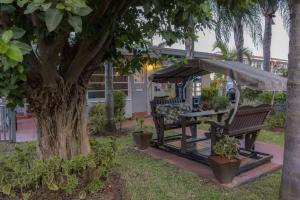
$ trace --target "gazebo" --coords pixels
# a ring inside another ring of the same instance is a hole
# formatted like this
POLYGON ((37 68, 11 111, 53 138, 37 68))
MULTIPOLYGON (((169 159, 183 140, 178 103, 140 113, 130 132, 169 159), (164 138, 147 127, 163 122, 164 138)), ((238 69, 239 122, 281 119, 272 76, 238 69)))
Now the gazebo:
POLYGON ((180 115, 176 124, 165 124, 167 123, 162 114, 157 112, 158 107, 162 105, 177 104, 184 102, 182 99, 159 99, 151 101, 152 115, 155 123, 157 134, 157 138, 152 141, 153 146, 200 162, 209 165, 208 157, 213 153, 211 147, 216 143, 218 132, 221 129, 222 134, 226 134, 233 137, 243 137, 245 142, 244 147, 240 149, 240 155, 248 159, 240 168, 239 173, 243 172, 270 161, 273 155, 255 151, 254 146, 255 140, 257 135, 261 129, 268 114, 272 109, 271 105, 262 105, 255 107, 247 106, 239 107, 239 100, 240 94, 238 85, 243 85, 255 90, 266 91, 286 91, 287 87, 287 79, 253 67, 249 65, 237 62, 207 59, 191 59, 186 62, 181 64, 173 64, 166 66, 160 70, 153 73, 149 78, 150 81, 157 83, 182 83, 185 85, 187 81, 191 80, 195 77, 213 73, 218 73, 229 76, 233 81, 236 91, 236 101, 231 111, 220 111, 216 112, 211 110, 199 112, 191 112, 180 115), (218 122, 211 123, 211 131, 213 134, 209 137, 197 137, 197 126, 200 122, 195 118, 211 116, 213 115, 218 116, 218 122), (167 136, 163 135, 165 130, 175 129, 176 128, 182 128, 182 133, 177 135, 167 136), (191 131, 191 135, 186 135, 186 127, 190 127, 191 131), (227 119, 221 121, 222 116, 227 113, 227 119))

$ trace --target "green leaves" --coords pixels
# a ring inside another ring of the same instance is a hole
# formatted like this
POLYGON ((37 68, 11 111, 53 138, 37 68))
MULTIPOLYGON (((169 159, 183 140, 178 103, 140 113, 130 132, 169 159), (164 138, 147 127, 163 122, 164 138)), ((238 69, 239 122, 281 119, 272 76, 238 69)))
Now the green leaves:
POLYGON ((28 4, 28 0, 17 0, 17 4, 19 7, 23 7, 27 2, 28 4))
POLYGON ((2 39, 4 43, 8 43, 12 38, 13 36, 13 32, 10 30, 6 31, 2 34, 2 39))
POLYGON ((77 16, 71 16, 70 14, 68 21, 68 22, 74 29, 76 33, 79 32, 83 31, 82 30, 82 21, 81 17, 77 16))
POLYGON ((7 4, 9 4, 13 2, 15 0, 0 0, 0 3, 7 4))
POLYGON ((23 29, 15 26, 14 25, 11 29, 13 33, 13 39, 19 39, 23 37, 26 31, 23 29))
POLYGON ((32 47, 25 43, 24 43, 17 41, 12 41, 12 45, 13 44, 17 47, 19 48, 23 55, 28 54, 32 49, 32 47))
POLYGON ((7 51, 6 53, 7 57, 8 57, 13 60, 18 62, 22 62, 23 60, 23 56, 22 51, 18 48, 19 47, 15 45, 11 45, 7 51))
POLYGON ((92 11, 92 9, 90 7, 87 6, 83 7, 74 9, 73 13, 78 15, 81 16, 85 16, 91 13, 92 11))
POLYGON ((12 188, 10 184, 5 184, 7 185, 2 186, 2 193, 7 194, 5 195, 10 195, 11 191, 11 187, 12 188))
POLYGON ((45 14, 45 21, 48 31, 51 32, 55 30, 60 23, 63 17, 63 12, 60 10, 53 8, 51 8, 47 10, 45 14))

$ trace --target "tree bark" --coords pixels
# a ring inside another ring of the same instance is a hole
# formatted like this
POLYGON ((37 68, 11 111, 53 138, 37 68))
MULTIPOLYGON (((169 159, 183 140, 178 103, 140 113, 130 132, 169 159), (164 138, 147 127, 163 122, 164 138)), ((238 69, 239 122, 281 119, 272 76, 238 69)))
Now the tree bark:
POLYGON ((70 159, 78 155, 88 155, 91 151, 86 127, 85 112, 86 96, 85 98, 86 90, 84 87, 77 85, 72 85, 64 84, 61 80, 56 86, 35 88, 35 90, 31 90, 28 98, 31 110, 36 115, 37 121, 37 150, 39 159, 45 160, 53 156, 56 156, 62 159, 70 159))
POLYGON ((106 61, 104 65, 105 67, 105 91, 106 109, 106 118, 105 130, 109 132, 114 133, 116 130, 115 118, 114 113, 114 109, 113 90, 113 66, 111 62, 110 61, 106 61))
MULTIPOLYGON (((186 57, 187 59, 191 59, 194 58, 194 41, 191 39, 186 39, 185 41, 186 57)), ((193 91, 193 81, 191 80, 186 83, 186 97, 185 102, 189 104, 190 105, 192 105, 193 91)))
POLYGON ((243 63, 243 52, 244 40, 243 29, 243 25, 240 17, 234 17, 234 28, 233 26, 234 32, 234 39, 237 52, 237 61, 243 63))
POLYGON ((271 70, 270 60, 271 48, 272 31, 272 27, 273 19, 275 13, 277 9, 277 4, 272 4, 267 1, 265 1, 262 5, 262 10, 265 17, 265 25, 263 41, 263 58, 264 56, 263 65, 263 69, 270 72, 271 70))
POLYGON ((288 68, 288 80, 287 113, 285 129, 284 159, 280 192, 280 199, 285 200, 290 200, 299 199, 300 195, 300 129, 299 125, 300 117, 300 109, 299 105, 300 97, 300 44, 300 0, 293 0, 292 3, 291 19, 290 36, 289 51, 288 68))

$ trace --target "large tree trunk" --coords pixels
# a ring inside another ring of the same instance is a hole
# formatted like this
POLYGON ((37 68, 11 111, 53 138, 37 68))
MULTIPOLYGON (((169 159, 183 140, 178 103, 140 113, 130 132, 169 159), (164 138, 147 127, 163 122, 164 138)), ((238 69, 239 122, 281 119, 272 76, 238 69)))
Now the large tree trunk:
MULTIPOLYGON (((185 41, 186 57, 187 59, 191 59, 194 58, 194 41, 191 39, 186 39, 185 41)), ((192 105, 193 91, 193 81, 191 80, 186 83, 186 97, 185 101, 190 105, 192 105)))
POLYGON ((235 17, 234 20, 234 28, 233 26, 234 32, 234 39, 237 52, 237 61, 242 63, 243 61, 243 52, 244 40, 243 29, 243 25, 240 17, 235 17))
POLYGON ((106 109, 106 118, 105 130, 109 132, 114 133, 116 130, 115 118, 114 113, 114 109, 113 90, 113 67, 111 62, 110 61, 106 61, 104 65, 105 67, 105 91, 106 109))
POLYGON ((37 89, 30 91, 29 100, 31 110, 36 115, 37 121, 37 127, 38 141, 37 143, 38 157, 44 160, 50 158, 48 157, 56 156, 62 159, 70 159, 77 155, 87 155, 91 152, 86 126, 85 114, 86 98, 85 94, 86 91, 84 87, 77 85, 69 85, 61 82, 56 85, 45 87, 40 87, 37 89))
POLYGON ((300 120, 300 109, 299 105, 300 99, 300 45, 300 0, 294 0, 292 4, 291 22, 290 33, 289 53, 288 68, 288 93, 287 114, 285 130, 284 160, 283 166, 282 177, 280 192, 280 199, 285 200, 294 200, 300 198, 300 132, 300 128, 299 124, 300 120))

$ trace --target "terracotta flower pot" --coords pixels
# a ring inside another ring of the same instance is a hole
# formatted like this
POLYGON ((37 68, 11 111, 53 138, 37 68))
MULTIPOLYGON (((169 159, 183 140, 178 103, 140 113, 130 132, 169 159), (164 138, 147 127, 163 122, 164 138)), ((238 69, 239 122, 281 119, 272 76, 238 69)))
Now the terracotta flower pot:
POLYGON ((211 168, 216 178, 216 179, 222 183, 228 183, 232 181, 238 172, 241 161, 235 158, 231 159, 226 159, 216 155, 209 157, 210 163, 211 168))
POLYGON ((147 149, 150 145, 150 142, 152 138, 153 133, 145 132, 134 132, 133 134, 133 138, 136 146, 139 150, 143 150, 147 149))

